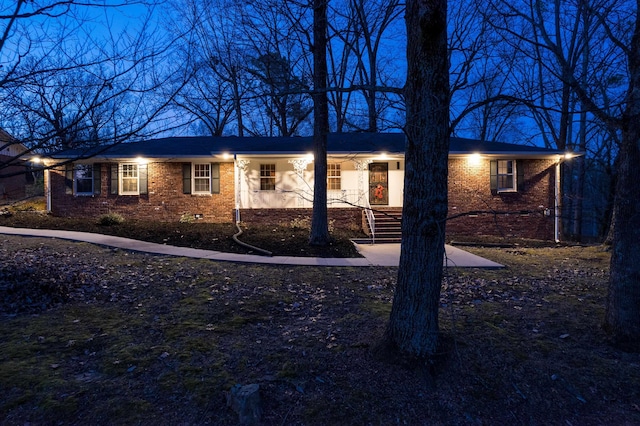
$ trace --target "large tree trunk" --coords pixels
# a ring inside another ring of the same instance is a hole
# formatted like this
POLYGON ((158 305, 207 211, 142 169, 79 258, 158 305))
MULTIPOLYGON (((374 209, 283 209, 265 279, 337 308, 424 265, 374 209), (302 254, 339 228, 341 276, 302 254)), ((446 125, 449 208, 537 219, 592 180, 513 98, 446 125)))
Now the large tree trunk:
MULTIPOLYGON (((607 304, 605 319, 605 327, 610 333, 616 343, 625 346, 630 345, 640 350, 640 187, 638 183, 640 179, 640 112, 640 18, 636 17, 635 29, 629 50, 628 64, 629 74, 629 87, 627 93, 625 111, 623 117, 622 140, 619 153, 615 204, 614 208, 615 226, 613 230, 613 241, 607 304)), ((640 0, 636 3, 640 9, 640 0)))
POLYGON ((401 352, 418 357, 429 357, 435 354, 438 343, 438 311, 443 267, 445 224, 447 212, 447 185, 449 137, 449 91, 447 49, 447 0, 409 0, 406 7, 408 77, 405 89, 407 122, 405 130, 407 138, 401 253, 397 287, 394 296, 387 336, 401 352))
POLYGON ((310 237, 310 245, 327 245, 330 241, 328 228, 327 193, 327 136, 329 129, 328 115, 327 78, 328 73, 327 68, 327 0, 313 0, 313 15, 314 43, 313 47, 314 69, 314 92, 313 96, 314 106, 314 189, 313 210, 310 237))

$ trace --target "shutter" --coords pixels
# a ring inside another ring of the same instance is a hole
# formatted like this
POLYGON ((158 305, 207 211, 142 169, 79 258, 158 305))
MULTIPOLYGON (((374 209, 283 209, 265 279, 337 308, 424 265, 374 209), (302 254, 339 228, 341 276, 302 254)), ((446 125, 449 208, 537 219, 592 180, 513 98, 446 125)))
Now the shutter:
POLYGON ((97 163, 96 162, 93 166, 93 193, 96 194, 100 194, 101 192, 101 164, 97 163))
POLYGON ((139 164, 138 166, 139 180, 139 193, 140 195, 144 195, 148 194, 148 165, 146 164, 139 164))
POLYGON ((490 186, 491 192, 493 195, 497 194, 498 186, 498 164, 497 160, 491 160, 490 163, 490 186))
POLYGON ((515 162, 516 166, 517 180, 517 191, 522 193, 525 189, 524 167, 524 161, 520 160, 516 160, 515 162))
POLYGON ((214 193, 220 193, 220 164, 218 163, 212 163, 210 167, 211 167, 211 192, 214 193))
POLYGON ((112 164, 111 166, 110 187, 110 193, 116 195, 118 194, 119 179, 118 174, 118 168, 119 168, 118 164, 112 164))
POLYGON ((73 171, 74 167, 73 163, 69 163, 65 165, 65 172, 64 176, 65 186, 65 193, 68 194, 73 194, 73 171))
POLYGON ((189 163, 183 163, 182 167, 183 185, 183 193, 186 194, 191 194, 191 164, 189 163))

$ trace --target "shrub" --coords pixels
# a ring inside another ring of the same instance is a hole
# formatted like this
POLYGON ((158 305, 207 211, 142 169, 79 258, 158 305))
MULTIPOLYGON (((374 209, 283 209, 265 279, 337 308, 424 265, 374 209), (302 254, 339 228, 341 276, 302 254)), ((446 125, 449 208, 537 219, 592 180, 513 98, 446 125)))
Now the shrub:
POLYGON ((188 212, 182 214, 179 221, 181 223, 193 223, 195 219, 194 215, 188 212))
POLYGON ((109 213, 101 215, 98 219, 98 224, 104 226, 108 226, 117 225, 123 223, 125 220, 123 216, 117 213, 109 213))

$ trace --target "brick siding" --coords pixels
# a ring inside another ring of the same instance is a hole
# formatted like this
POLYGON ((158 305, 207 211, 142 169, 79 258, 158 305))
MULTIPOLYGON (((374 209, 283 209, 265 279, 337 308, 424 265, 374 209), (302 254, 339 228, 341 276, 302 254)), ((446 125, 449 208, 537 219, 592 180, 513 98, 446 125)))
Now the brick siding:
POLYGON ((477 166, 470 165, 466 159, 450 159, 448 183, 449 187, 449 217, 470 212, 478 212, 478 214, 466 215, 450 219, 447 223, 446 228, 448 237, 476 235, 490 235, 548 240, 554 239, 554 220, 553 215, 554 207, 555 163, 551 160, 524 160, 519 166, 524 167, 524 190, 520 192, 509 192, 492 194, 490 187, 490 178, 489 161, 485 161, 477 166))
POLYGON ((148 195, 121 195, 111 194, 110 181, 110 171, 111 163, 102 163, 101 168, 101 193, 90 196, 67 194, 65 190, 64 168, 50 171, 51 204, 52 214, 65 217, 81 216, 86 217, 96 217, 108 213, 117 213, 131 219, 141 218, 169 222, 179 221, 183 215, 202 215, 203 222, 224 223, 233 222, 234 196, 234 170, 233 163, 220 163, 220 193, 207 195, 182 194, 182 163, 149 163, 148 168, 148 195))
MULTIPOLYGON (((555 183, 554 164, 553 160, 528 160, 518 164, 524 168, 524 192, 491 194, 489 160, 477 166, 470 166, 466 159, 449 159, 449 217, 464 214, 447 222, 446 229, 449 238, 477 235, 492 235, 549 240, 554 238, 554 187, 555 183)), ((147 220, 177 221, 185 214, 201 214, 204 222, 230 223, 234 221, 234 176, 233 163, 220 163, 220 193, 208 195, 182 194, 182 163, 149 163, 148 195, 132 196, 112 195, 110 189, 110 163, 103 163, 101 169, 101 193, 93 196, 76 196, 65 193, 64 170, 52 170, 50 174, 51 184, 51 206, 53 215, 95 217, 111 212, 122 214, 126 218, 143 218, 147 220)), ((295 208, 291 209, 241 209, 241 220, 247 224, 274 225, 286 225, 311 217, 311 209, 295 208)), ((362 210, 357 208, 329 208, 328 213, 333 227, 337 229, 362 229, 362 210)))
MULTIPOLYGON (((27 177, 26 176, 26 168, 24 164, 14 164, 3 168, 0 172, 1 175, 9 175, 15 173, 20 173, 15 175, 7 177, 0 177, 0 200, 14 200, 24 198, 26 194, 27 177)), ((16 160, 10 156, 0 155, 0 163, 5 163, 16 160)))

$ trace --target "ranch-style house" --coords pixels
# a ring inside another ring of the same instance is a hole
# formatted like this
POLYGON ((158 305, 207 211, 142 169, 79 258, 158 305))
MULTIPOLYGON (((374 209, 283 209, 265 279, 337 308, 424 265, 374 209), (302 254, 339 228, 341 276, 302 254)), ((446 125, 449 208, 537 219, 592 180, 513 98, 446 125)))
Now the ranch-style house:
MULTIPOLYGON (((49 164, 63 164, 47 170, 44 183, 48 210, 55 216, 97 217, 106 213, 116 212, 127 218, 163 221, 197 220, 222 223, 240 221, 254 226, 262 224, 284 224, 310 217, 313 198, 314 176, 311 137, 171 137, 116 145, 108 148, 77 149, 60 152, 44 160, 49 164)), ((565 159, 564 153, 556 150, 507 143, 479 141, 452 137, 450 142, 448 185, 449 219, 446 226, 448 236, 485 235, 553 240, 559 240, 560 165, 565 159)), ((405 136, 401 133, 346 133, 329 135, 327 179, 329 216, 332 226, 362 229, 380 242, 393 233, 393 223, 398 224, 403 204, 403 193, 405 136)))

